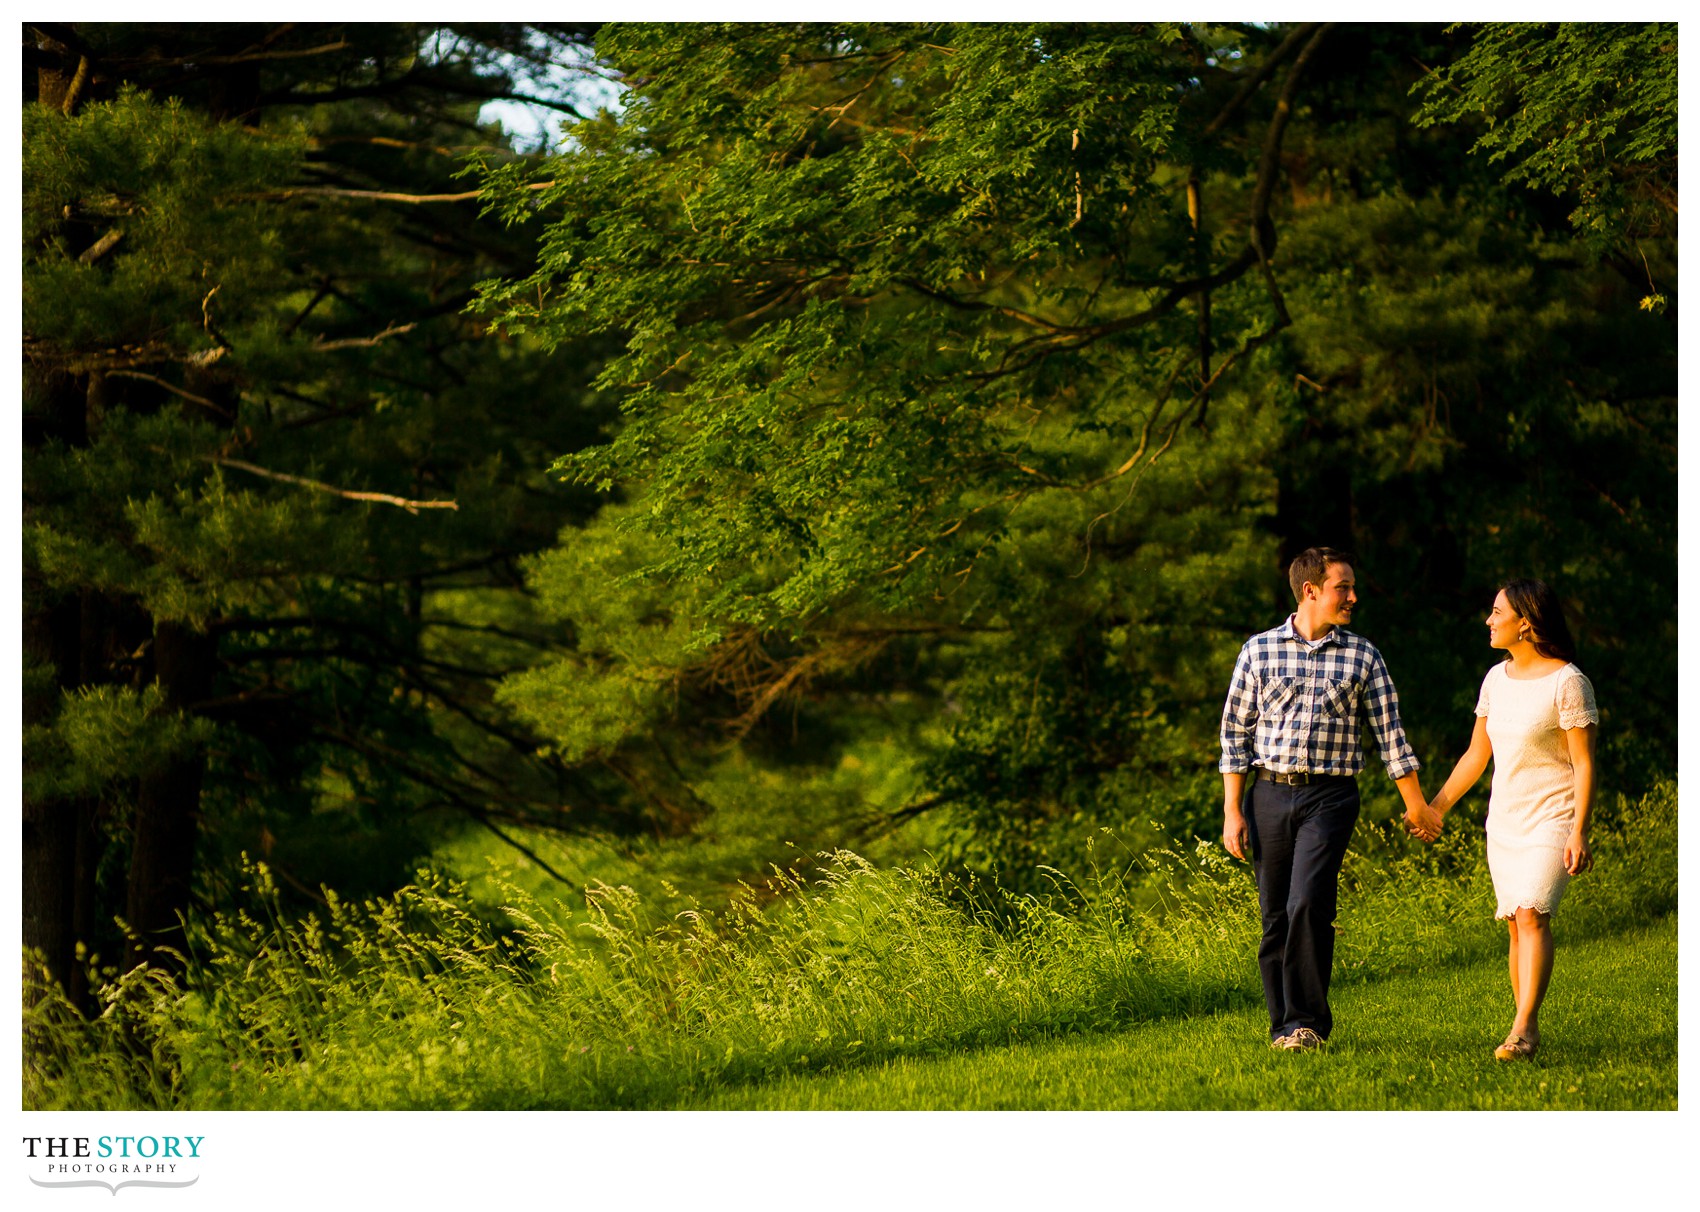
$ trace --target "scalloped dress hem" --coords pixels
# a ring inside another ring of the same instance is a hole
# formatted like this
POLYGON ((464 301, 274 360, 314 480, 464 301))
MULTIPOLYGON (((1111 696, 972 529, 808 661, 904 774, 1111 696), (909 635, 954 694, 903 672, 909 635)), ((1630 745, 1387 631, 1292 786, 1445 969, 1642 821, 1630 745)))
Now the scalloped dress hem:
POLYGON ((1520 900, 1510 905, 1501 904, 1496 907, 1495 920, 1513 920, 1518 909, 1531 909, 1550 918, 1554 915, 1558 902, 1558 897, 1548 902, 1533 900, 1520 900))

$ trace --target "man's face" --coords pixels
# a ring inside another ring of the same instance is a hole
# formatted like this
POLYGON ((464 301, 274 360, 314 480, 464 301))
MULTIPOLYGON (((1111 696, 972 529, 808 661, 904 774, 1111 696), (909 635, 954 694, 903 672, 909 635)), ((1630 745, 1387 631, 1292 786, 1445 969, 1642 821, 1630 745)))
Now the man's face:
POLYGON ((1349 625, 1357 599, 1354 574, 1350 565, 1342 563, 1332 563, 1327 566, 1323 586, 1317 587, 1312 583, 1309 588, 1316 594, 1318 621, 1334 626, 1349 625))

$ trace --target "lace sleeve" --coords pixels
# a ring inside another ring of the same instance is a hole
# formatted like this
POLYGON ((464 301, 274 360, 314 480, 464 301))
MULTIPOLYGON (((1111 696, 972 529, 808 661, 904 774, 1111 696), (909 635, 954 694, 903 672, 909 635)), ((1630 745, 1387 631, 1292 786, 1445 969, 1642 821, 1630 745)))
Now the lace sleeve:
POLYGON ((1558 696, 1558 710, 1560 727, 1567 730, 1588 725, 1598 725, 1599 717, 1592 686, 1588 678, 1578 670, 1562 678, 1558 696))
POLYGON ((1490 686, 1493 679, 1493 673, 1491 669, 1489 673, 1484 679, 1480 691, 1474 714, 1479 717, 1485 717, 1489 715, 1490 707, 1490 686))

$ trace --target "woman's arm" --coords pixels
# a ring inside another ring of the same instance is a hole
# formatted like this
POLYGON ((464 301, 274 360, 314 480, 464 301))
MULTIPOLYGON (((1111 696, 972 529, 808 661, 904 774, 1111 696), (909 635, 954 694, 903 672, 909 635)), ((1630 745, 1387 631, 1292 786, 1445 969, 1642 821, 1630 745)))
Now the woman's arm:
POLYGON ((1474 786, 1486 769, 1492 754, 1491 742, 1488 736, 1485 717, 1477 715, 1469 746, 1456 765, 1441 789, 1430 803, 1430 809, 1443 819, 1446 813, 1474 786))
POLYGON ((1572 832, 1566 845, 1564 857, 1567 871, 1573 875, 1589 870, 1593 862, 1588 842, 1592 800, 1595 787, 1594 754, 1597 726, 1590 724, 1563 730, 1574 772, 1575 815, 1572 832))

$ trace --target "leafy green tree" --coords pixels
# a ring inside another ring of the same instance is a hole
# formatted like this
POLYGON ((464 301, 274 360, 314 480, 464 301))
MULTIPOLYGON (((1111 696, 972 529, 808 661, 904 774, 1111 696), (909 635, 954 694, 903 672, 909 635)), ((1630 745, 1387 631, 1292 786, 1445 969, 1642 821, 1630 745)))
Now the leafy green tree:
POLYGON ((556 344, 603 335, 624 344, 598 380, 623 409, 606 442, 561 458, 557 471, 619 500, 533 568, 543 608, 584 625, 577 654, 509 679, 503 699, 572 757, 677 745, 687 781, 788 703, 834 751, 895 728, 920 765, 909 803, 876 805, 896 820, 951 804, 963 853, 993 864, 1055 858, 1060 826, 1153 819, 1204 830, 1215 809, 1215 723, 1233 650, 1290 606, 1280 571, 1286 555, 1315 541, 1356 548, 1426 758, 1444 762, 1458 707, 1487 662, 1461 628, 1500 577, 1541 570, 1574 600, 1643 753, 1668 757, 1669 668, 1618 587, 1661 593, 1674 584, 1674 331, 1663 317, 1588 310, 1625 284, 1584 256, 1576 232, 1523 202, 1459 130, 1413 124, 1420 67, 1461 52, 1432 27, 978 26, 608 26, 595 47, 632 85, 623 114, 578 128, 578 147, 544 166, 491 166, 485 198, 510 223, 548 217, 537 271, 486 283, 479 306, 505 332, 556 344), (1634 349, 1602 369, 1596 351, 1634 349))
POLYGON ((1602 249, 1648 237, 1674 235, 1677 211, 1677 28, 1675 23, 1487 23, 1470 27, 1469 48, 1458 58, 1417 84, 1423 103, 1417 123, 1467 122, 1480 132, 1472 149, 1502 167, 1507 181, 1520 182, 1576 202, 1570 219, 1589 244, 1602 249))
POLYGON ((225 900, 239 851, 259 852, 300 895, 393 885, 447 824, 475 822, 524 847, 527 829, 597 828, 683 837, 748 868, 774 855, 729 833, 841 842, 919 819, 947 852, 1023 881, 1099 824, 1210 833, 1218 807, 1215 726, 1234 649, 1287 610, 1283 560, 1314 541, 1358 550, 1367 630, 1387 652, 1431 773, 1461 741, 1486 654, 1475 621, 1500 578, 1537 572, 1566 594, 1607 713, 1607 779, 1629 791, 1672 763, 1675 635, 1675 591, 1675 240, 1654 209, 1668 149, 1658 89, 1576 92, 1576 110, 1631 134, 1572 171, 1537 158, 1545 93, 1476 97, 1519 138, 1501 160, 1474 154, 1476 110, 1441 112, 1419 82, 1487 89, 1498 56, 1565 88, 1593 79, 1659 78, 1675 53, 1620 27, 1560 27, 1561 58, 1519 33, 1451 36, 1432 26, 971 25, 457 26, 27 26, 38 99, 25 107, 25 939, 76 992, 78 943, 115 954, 114 914, 135 932, 130 961, 161 958, 179 913, 225 900), (516 158, 476 116, 588 55, 625 83, 622 112, 579 115, 556 155, 516 158), (1597 202, 1605 225, 1571 221, 1572 198, 1597 202))
POLYGON ((574 347, 575 363, 543 359, 527 342, 493 341, 462 311, 477 277, 530 270, 532 245, 478 220, 476 196, 459 177, 466 151, 510 155, 477 115, 486 101, 517 95, 587 28, 124 24, 26 27, 26 52, 39 92, 24 114, 26 812, 24 842, 25 939, 56 977, 80 992, 79 944, 116 960, 115 914, 132 931, 128 962, 159 959, 191 904, 217 902, 242 850, 261 855, 307 896, 324 880, 350 890, 391 887, 427 849, 440 819, 474 820, 507 835, 510 823, 631 824, 637 815, 612 773, 567 771, 491 701, 494 680, 565 638, 528 609, 518 565, 587 504, 538 472, 548 455, 584 442, 599 423, 593 346, 574 347))

